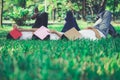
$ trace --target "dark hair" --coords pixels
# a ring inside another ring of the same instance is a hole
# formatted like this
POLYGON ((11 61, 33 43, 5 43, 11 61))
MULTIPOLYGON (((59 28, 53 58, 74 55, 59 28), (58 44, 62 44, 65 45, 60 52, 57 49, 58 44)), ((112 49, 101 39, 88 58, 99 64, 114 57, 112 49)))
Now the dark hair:
POLYGON ((39 12, 38 7, 35 7, 34 12, 39 12))

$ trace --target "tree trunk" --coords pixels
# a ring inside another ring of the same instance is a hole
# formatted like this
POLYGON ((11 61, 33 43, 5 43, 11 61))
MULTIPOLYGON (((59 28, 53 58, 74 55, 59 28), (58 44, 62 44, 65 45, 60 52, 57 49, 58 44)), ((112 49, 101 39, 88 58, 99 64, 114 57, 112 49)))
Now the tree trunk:
POLYGON ((86 17, 86 12, 85 8, 86 4, 86 0, 83 0, 82 3, 82 16, 83 20, 86 20, 85 15, 86 17))
POLYGON ((115 21, 115 12, 116 4, 116 0, 114 0, 113 11, 113 21, 115 21))
POLYGON ((3 5, 3 0, 0 0, 0 27, 2 27, 2 17, 3 5))

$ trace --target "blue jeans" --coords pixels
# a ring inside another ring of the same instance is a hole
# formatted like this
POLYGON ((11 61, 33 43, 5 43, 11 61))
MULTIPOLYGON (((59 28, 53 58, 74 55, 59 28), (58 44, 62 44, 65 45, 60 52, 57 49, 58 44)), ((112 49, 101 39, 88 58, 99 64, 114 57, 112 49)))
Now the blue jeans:
POLYGON ((112 36, 116 35, 116 32, 114 28, 111 24, 112 16, 111 12, 107 11, 104 11, 104 15, 102 11, 102 15, 103 14, 102 16, 100 12, 100 15, 98 15, 102 20, 100 23, 95 26, 94 27, 99 30, 106 36, 109 34, 112 36))
POLYGON ((115 29, 110 23, 109 30, 109 34, 113 37, 115 37, 117 34, 115 29))

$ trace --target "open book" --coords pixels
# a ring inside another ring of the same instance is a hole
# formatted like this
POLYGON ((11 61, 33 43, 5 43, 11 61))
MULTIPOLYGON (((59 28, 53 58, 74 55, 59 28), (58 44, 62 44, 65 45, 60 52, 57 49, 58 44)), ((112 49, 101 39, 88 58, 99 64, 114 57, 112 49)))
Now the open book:
POLYGON ((34 32, 34 35, 41 39, 42 40, 47 37, 50 33, 49 32, 48 33, 49 29, 43 26, 42 26, 34 32))
POLYGON ((10 35, 14 38, 12 39, 17 39, 22 36, 22 33, 16 28, 12 28, 14 29, 10 31, 10 35))
POLYGON ((70 40, 76 40, 77 39, 82 35, 78 32, 80 31, 77 31, 74 27, 70 29, 64 33, 65 38, 66 37, 70 40))

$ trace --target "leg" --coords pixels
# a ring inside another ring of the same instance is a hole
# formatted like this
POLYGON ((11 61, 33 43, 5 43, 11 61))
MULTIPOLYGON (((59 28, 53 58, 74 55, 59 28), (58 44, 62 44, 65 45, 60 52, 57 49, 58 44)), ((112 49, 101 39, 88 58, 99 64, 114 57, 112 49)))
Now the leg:
POLYGON ((35 22, 32 27, 33 28, 40 28, 42 25, 42 19, 40 15, 40 12, 36 17, 35 22))
POLYGON ((48 23, 48 13, 44 12, 42 15, 42 25, 46 27, 47 27, 48 23))
POLYGON ((109 29, 109 34, 113 37, 117 36, 116 35, 116 31, 114 27, 110 24, 109 29))
POLYGON ((103 15, 104 16, 99 17, 103 20, 98 24, 99 25, 93 26, 102 32, 105 36, 107 36, 109 32, 110 24, 112 19, 111 14, 111 12, 107 11, 105 11, 103 15))

